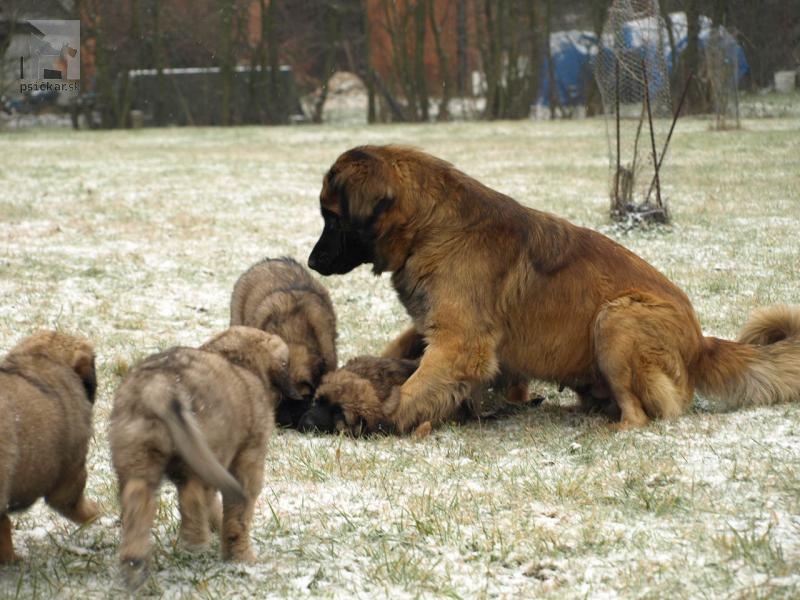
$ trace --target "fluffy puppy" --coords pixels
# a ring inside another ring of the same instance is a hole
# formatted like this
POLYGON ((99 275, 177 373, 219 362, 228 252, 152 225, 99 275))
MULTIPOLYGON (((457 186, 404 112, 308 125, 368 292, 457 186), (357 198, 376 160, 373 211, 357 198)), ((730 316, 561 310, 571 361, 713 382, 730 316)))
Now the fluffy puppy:
POLYGON ((266 258, 250 267, 236 282, 231 299, 231 326, 242 325, 253 327, 279 335, 289 347, 289 367, 292 381, 304 400, 300 402, 281 401, 277 409, 276 420, 280 425, 296 427, 300 418, 310 406, 314 392, 323 374, 336 369, 337 365, 336 346, 336 318, 328 292, 305 268, 291 258, 284 257, 275 259, 266 258))
POLYGON ((119 480, 123 530, 120 553, 123 575, 128 586, 135 589, 145 581, 150 532, 156 512, 155 493, 164 475, 177 485, 181 520, 180 538, 189 548, 202 548, 209 541, 209 523, 214 520, 215 490, 219 489, 223 496, 221 542, 223 558, 238 561, 254 561, 248 534, 255 501, 262 487, 266 443, 273 428, 274 410, 279 391, 291 397, 297 397, 288 376, 288 347, 278 336, 247 327, 231 327, 199 348, 175 347, 147 358, 132 370, 117 390, 112 411, 109 435, 113 464, 119 480))
MULTIPOLYGON (((356 436, 380 433, 400 433, 386 414, 385 406, 392 396, 407 380, 419 366, 419 360, 389 358, 385 357, 359 356, 349 361, 340 370, 324 375, 311 407, 300 420, 299 427, 302 431, 317 431, 325 433, 335 433, 344 432, 356 436)), ((454 422, 462 423, 472 420, 496 418, 512 408, 507 396, 508 387, 499 388, 505 394, 500 401, 489 385, 473 386, 470 393, 451 418, 454 422)), ((420 438, 431 431, 432 424, 426 421, 418 425, 412 434, 420 438)), ((541 398, 525 401, 532 406, 541 402, 541 398)))
POLYGON ((87 474, 85 466, 88 443, 92 433, 91 412, 95 397, 96 381, 93 349, 85 339, 54 331, 43 331, 26 338, 11 350, 0 365, 0 564, 16 561, 12 540, 9 513, 26 509, 41 497, 54 509, 76 523, 87 523, 99 515, 97 504, 83 496, 87 474))
POLYGON ((313 405, 301 418, 299 428, 304 431, 319 431, 329 433, 345 431, 354 435, 362 435, 381 432, 390 432, 394 429, 384 414, 383 405, 393 391, 404 383, 418 367, 418 361, 414 360, 364 356, 359 356, 347 362, 344 367, 334 372, 326 374, 316 392, 313 405))

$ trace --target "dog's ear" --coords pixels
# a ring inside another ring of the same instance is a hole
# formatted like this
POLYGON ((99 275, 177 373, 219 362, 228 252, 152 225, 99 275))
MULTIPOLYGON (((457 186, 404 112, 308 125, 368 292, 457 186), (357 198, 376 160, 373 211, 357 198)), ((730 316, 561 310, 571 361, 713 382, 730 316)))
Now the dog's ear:
POLYGON ((96 394, 97 384, 95 361, 95 356, 89 351, 85 350, 81 350, 76 353, 72 368, 80 378, 90 402, 94 403, 96 394))

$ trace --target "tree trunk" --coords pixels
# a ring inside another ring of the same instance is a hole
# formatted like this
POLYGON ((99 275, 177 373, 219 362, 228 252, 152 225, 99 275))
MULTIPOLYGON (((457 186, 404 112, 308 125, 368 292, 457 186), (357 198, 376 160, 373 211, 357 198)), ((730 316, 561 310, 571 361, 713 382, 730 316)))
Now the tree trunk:
POLYGON ((705 113, 708 109, 705 89, 706 85, 701 76, 701 61, 699 45, 699 20, 700 14, 698 0, 685 0, 685 5, 687 21, 687 44, 686 49, 682 57, 683 62, 682 76, 680 80, 685 80, 691 72, 695 75, 691 83, 687 98, 688 110, 694 113, 705 113))
POLYGON ((426 5, 434 0, 417 0, 414 9, 414 75, 415 94, 418 99, 419 112, 418 115, 420 120, 426 122, 429 120, 429 99, 424 61, 428 11, 426 5))
POLYGON ((530 47, 528 51, 528 88, 527 99, 528 111, 535 103, 539 96, 539 67, 541 63, 541 30, 539 26, 540 0, 528 0, 528 26, 530 33, 530 47))
POLYGON ((457 4, 456 29, 457 57, 457 90, 460 97, 468 95, 469 80, 468 63, 468 57, 467 52, 469 44, 467 25, 467 0, 456 0, 457 4))
POLYGON ((364 62, 364 67, 361 75, 367 89, 368 100, 367 111, 367 122, 371 124, 376 122, 376 103, 375 88, 372 65, 372 33, 371 22, 369 16, 367 0, 361 0, 359 5, 363 13, 362 18, 364 33, 362 45, 362 54, 364 62))
POLYGON ((220 124, 230 126, 231 122, 234 82, 234 64, 232 37, 233 0, 219 0, 220 26, 220 67, 221 85, 220 124))
POLYGON ((432 0, 428 0, 430 24, 433 35, 439 66, 438 73, 442 83, 442 94, 437 117, 437 121, 446 121, 450 119, 449 109, 449 105, 452 94, 451 85, 450 69, 448 57, 441 40, 441 32, 442 28, 436 17, 435 2, 432 0))
POLYGON ((556 115, 556 111, 560 104, 555 77, 555 71, 552 59, 551 44, 550 42, 551 36, 553 5, 553 0, 546 0, 545 5, 545 43, 547 63, 549 87, 550 118, 555 119, 556 115))

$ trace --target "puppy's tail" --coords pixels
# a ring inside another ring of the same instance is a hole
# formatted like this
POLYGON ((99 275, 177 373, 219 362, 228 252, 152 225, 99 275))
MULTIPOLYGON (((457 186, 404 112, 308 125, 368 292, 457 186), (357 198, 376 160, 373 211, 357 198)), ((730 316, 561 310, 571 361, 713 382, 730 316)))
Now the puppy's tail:
POLYGON ((169 430, 172 439, 180 455, 194 472, 208 484, 220 490, 226 499, 236 502, 244 501, 245 495, 243 489, 237 480, 220 463, 207 444, 204 435, 192 413, 186 407, 177 394, 171 400, 165 410, 160 411, 159 415, 169 430))
POLYGON ((705 338, 702 353, 694 369, 697 385, 700 392, 716 400, 719 408, 726 409, 800 401, 800 308, 780 305, 762 309, 752 315, 743 329, 737 342, 710 337, 705 338))

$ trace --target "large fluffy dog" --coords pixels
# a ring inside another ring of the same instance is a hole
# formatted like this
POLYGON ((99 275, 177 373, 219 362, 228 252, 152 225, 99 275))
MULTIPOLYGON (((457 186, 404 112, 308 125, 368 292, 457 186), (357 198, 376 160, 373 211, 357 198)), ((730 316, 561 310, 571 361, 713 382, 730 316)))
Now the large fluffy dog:
POLYGON ((448 163, 419 151, 395 146, 353 148, 339 157, 325 176, 320 200, 325 229, 309 257, 309 266, 324 275, 347 273, 360 264, 371 263, 375 272, 391 271, 394 287, 427 345, 419 367, 387 407, 391 420, 404 431, 425 420, 440 421, 452 413, 473 381, 488 381, 502 370, 560 383, 576 390, 587 400, 619 406, 622 427, 646 425, 649 418, 677 416, 691 404, 695 388, 732 406, 775 403, 800 399, 800 310, 786 307, 766 308, 751 318, 737 342, 703 336, 691 303, 683 292, 644 260, 597 232, 574 225, 553 215, 530 209, 472 179, 448 163))
POLYGON ((97 505, 83 495, 87 474, 85 466, 88 444, 92 434, 91 413, 95 398, 96 380, 93 349, 85 339, 54 331, 42 331, 26 338, 13 348, 0 365, 0 563, 12 562, 16 557, 11 540, 11 523, 7 513, 25 509, 41 497, 61 514, 77 523, 88 523, 100 514, 97 505))

